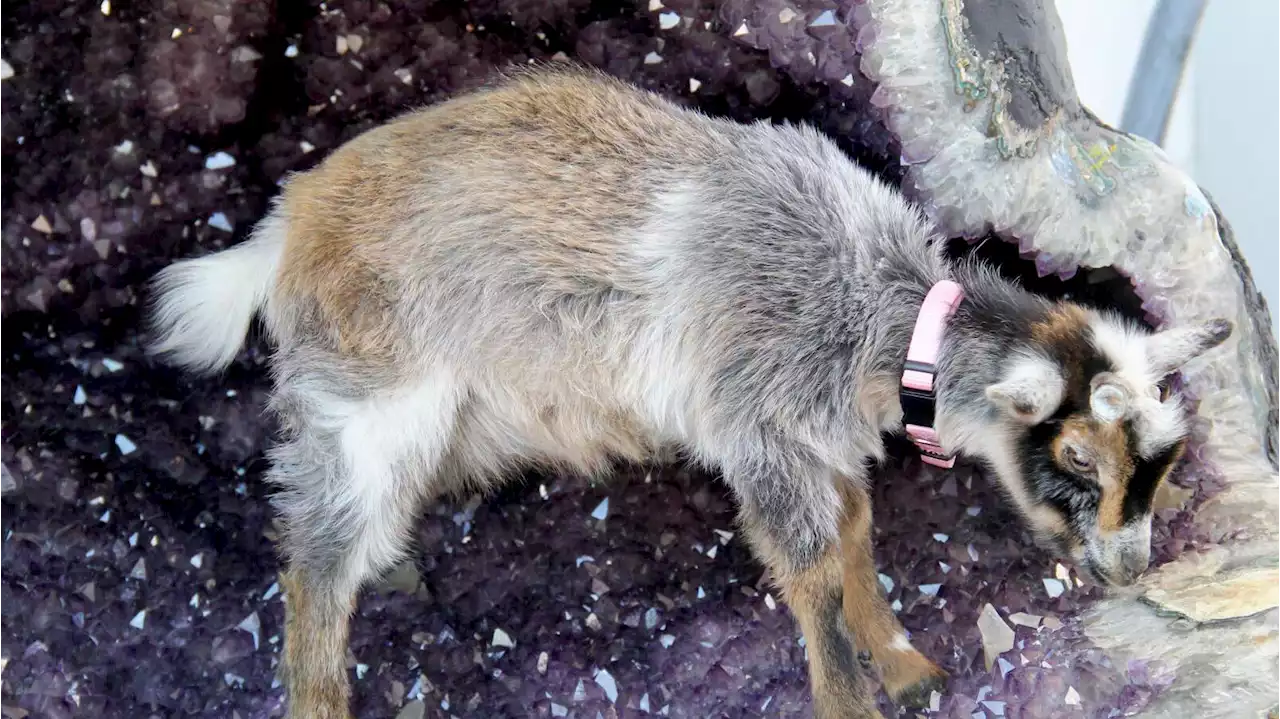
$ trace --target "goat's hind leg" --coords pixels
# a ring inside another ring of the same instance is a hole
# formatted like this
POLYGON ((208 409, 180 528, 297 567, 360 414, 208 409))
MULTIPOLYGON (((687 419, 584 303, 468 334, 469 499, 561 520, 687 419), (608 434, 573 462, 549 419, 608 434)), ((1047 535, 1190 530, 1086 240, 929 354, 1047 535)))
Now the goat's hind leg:
POLYGON ((456 414, 455 391, 443 382, 355 402, 313 403, 325 416, 304 418, 304 428, 273 454, 272 478, 282 489, 275 499, 284 521, 282 544, 288 567, 283 578, 286 606, 285 644, 282 671, 291 719, 347 719, 350 692, 345 663, 350 617, 360 588, 393 566, 404 554, 411 524, 423 499, 434 492, 433 481, 452 435, 456 414))

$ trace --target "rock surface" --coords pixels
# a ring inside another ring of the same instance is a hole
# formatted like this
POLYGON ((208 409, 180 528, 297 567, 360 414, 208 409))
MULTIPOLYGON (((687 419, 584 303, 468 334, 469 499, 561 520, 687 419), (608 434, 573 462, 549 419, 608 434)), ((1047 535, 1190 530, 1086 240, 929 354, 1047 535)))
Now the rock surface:
POLYGON ((1009 627, 991 604, 985 604, 978 620, 977 625, 982 638, 986 669, 990 670, 1001 654, 1015 648, 1015 631, 1009 627))
POLYGON ((1200 623, 1248 617, 1277 607, 1277 589, 1280 585, 1280 571, 1273 566, 1235 571, 1170 589, 1152 588, 1144 597, 1160 610, 1171 612, 1200 623))

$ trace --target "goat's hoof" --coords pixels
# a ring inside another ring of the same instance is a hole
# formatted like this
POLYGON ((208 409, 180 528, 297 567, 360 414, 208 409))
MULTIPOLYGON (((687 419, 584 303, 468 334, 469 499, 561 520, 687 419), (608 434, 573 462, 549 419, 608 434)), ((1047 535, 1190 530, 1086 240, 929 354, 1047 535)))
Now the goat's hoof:
POLYGON ((935 665, 931 665, 928 673, 921 679, 905 686, 896 688, 886 687, 891 699, 900 706, 910 708, 923 708, 928 706, 932 692, 936 691, 941 692, 945 689, 948 675, 945 671, 935 665))

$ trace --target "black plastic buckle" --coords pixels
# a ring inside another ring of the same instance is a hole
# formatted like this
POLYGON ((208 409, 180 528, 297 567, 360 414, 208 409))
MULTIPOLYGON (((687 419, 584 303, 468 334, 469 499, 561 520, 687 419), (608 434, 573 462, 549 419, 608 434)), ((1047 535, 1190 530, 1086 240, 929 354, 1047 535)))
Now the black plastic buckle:
MULTIPOLYGON (((936 392, 913 389, 903 386, 900 390, 900 400, 903 411, 903 423, 924 427, 934 427, 936 408, 936 392)), ((903 371, 914 371, 928 374, 936 379, 936 368, 930 364, 912 361, 906 361, 903 371)), ((939 457, 945 459, 948 457, 939 457)))

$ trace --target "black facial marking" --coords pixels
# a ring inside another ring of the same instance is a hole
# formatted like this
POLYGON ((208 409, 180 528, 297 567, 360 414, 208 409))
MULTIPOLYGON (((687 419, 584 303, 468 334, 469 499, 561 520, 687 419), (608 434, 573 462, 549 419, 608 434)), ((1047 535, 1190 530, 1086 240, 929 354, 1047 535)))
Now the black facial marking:
MULTIPOLYGON (((1180 459, 1185 447, 1185 439, 1165 448, 1149 459, 1135 457, 1134 472, 1127 485, 1122 507, 1122 521, 1127 523, 1141 517, 1150 512, 1155 491, 1160 482, 1180 459)), ((1130 447, 1137 447, 1137 437, 1130 423, 1126 423, 1125 429, 1130 447)))
POLYGON ((1093 524, 1101 498, 1101 488, 1094 482, 1059 468, 1053 453, 1053 443, 1061 431, 1065 419, 1077 410, 1069 398, 1055 414, 1044 422, 1029 429, 1021 440, 1018 453, 1021 459, 1022 471, 1030 495, 1036 500, 1050 505, 1066 518, 1069 527, 1080 537, 1082 528, 1093 524))
POLYGON ((821 599, 817 608, 817 632, 822 636, 809 639, 823 653, 826 665, 832 675, 847 678, 852 682, 859 674, 859 665, 856 650, 851 640, 851 633, 845 630, 842 608, 842 597, 837 593, 821 599))

